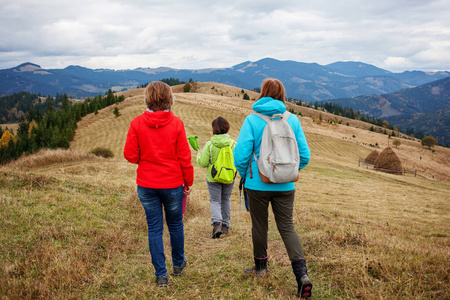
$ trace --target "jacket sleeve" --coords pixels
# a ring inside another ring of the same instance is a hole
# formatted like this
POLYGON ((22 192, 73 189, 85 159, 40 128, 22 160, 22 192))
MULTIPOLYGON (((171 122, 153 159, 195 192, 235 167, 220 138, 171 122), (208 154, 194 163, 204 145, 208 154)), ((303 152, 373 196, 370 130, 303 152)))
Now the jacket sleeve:
POLYGON ((139 150, 138 137, 133 122, 131 122, 126 141, 124 149, 124 156, 129 162, 133 163, 138 164, 140 159, 139 150))
POLYGON ((208 166, 210 162, 210 151, 211 143, 212 142, 208 141, 202 150, 198 155, 197 153, 197 164, 201 167, 203 168, 208 167, 208 166))
POLYGON ((310 150, 306 140, 306 138, 301 125, 299 118, 294 115, 291 116, 295 118, 293 129, 296 137, 296 138, 298 146, 300 159, 299 170, 304 169, 302 168, 306 167, 309 162, 310 158, 310 150))
POLYGON ((177 156, 180 163, 183 176, 185 186, 192 186, 194 179, 194 170, 191 161, 191 152, 186 136, 184 125, 180 119, 180 127, 177 142, 177 156))
POLYGON ((240 131, 238 139, 235 146, 233 154, 234 158, 234 162, 237 170, 242 178, 245 178, 251 158, 252 154, 253 154, 254 134, 247 116, 247 118, 244 121, 240 131))

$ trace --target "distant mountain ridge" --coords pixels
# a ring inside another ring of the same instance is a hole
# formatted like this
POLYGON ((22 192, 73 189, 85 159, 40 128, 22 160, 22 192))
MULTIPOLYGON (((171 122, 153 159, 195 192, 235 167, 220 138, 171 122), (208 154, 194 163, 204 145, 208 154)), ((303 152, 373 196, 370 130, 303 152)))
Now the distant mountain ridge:
POLYGON ((404 129, 408 128, 413 129, 415 133, 422 132, 433 135, 434 137, 438 138, 438 142, 444 145, 450 145, 450 77, 431 82, 417 87, 401 90, 387 94, 362 96, 351 98, 329 100, 331 102, 357 110, 364 114, 387 120, 391 124, 404 129))
POLYGON ((195 81, 212 81, 247 89, 259 88, 263 80, 268 77, 276 78, 282 81, 286 88, 288 97, 305 100, 309 102, 340 98, 349 98, 361 95, 384 94, 407 88, 414 87, 449 76, 449 71, 437 72, 408 71, 401 73, 393 73, 362 62, 337 62, 327 65, 320 65, 316 63, 306 63, 291 61, 281 61, 270 58, 266 58, 253 62, 249 61, 227 68, 215 68, 192 70, 161 67, 157 68, 138 68, 131 70, 91 69, 79 66, 69 66, 63 69, 43 69, 38 65, 31 63, 24 63, 14 68, 0 70, 0 96, 25 91, 47 95, 56 95, 56 93, 65 93, 81 98, 105 93, 109 89, 120 91, 130 89, 148 82, 165 78, 177 78, 185 82, 191 79, 195 81))
POLYGON ((450 109, 450 76, 446 78, 424 84, 420 86, 401 90, 386 94, 378 95, 370 95, 348 98, 334 99, 329 101, 341 105, 351 107, 365 114, 379 118, 384 118, 399 115, 404 115, 421 114, 434 112, 439 110, 450 109))

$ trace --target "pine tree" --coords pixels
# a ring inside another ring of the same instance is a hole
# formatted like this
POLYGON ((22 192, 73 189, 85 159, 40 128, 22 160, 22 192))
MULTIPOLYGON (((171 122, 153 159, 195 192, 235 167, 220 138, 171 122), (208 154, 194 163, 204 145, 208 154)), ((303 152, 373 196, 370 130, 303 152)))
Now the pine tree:
POLYGON ((119 108, 116 106, 113 112, 116 117, 118 117, 122 114, 119 112, 119 108))

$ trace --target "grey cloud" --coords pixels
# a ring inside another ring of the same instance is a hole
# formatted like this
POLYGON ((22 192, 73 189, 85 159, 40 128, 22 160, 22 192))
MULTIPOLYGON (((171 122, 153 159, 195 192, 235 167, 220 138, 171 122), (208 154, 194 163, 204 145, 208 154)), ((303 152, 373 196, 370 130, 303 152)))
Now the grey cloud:
POLYGON ((88 67, 122 68, 144 66, 157 67, 163 65, 178 68, 226 67, 247 60, 257 60, 264 57, 310 62, 327 63, 342 60, 359 60, 396 71, 407 68, 450 69, 448 38, 450 34, 450 19, 446 16, 450 8, 449 2, 444 0, 427 1, 409 0, 347 0, 331 2, 327 0, 303 1, 269 1, 233 0, 219 3, 206 0, 186 2, 171 0, 163 1, 133 1, 109 0, 87 1, 16 0, 8 2, 0 0, 0 68, 10 67, 25 61, 39 63, 46 67, 60 66, 66 63, 84 65, 88 67))

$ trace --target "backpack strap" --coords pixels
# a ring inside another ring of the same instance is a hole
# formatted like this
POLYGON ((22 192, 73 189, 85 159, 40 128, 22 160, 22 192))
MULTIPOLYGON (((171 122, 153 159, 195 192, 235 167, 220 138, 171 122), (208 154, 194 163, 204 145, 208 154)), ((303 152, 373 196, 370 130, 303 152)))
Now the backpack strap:
POLYGON ((212 142, 210 145, 210 157, 209 155, 210 166, 212 163, 212 142))
MULTIPOLYGON (((210 154, 209 161, 210 159, 210 164, 212 164, 212 148, 213 144, 211 142, 210 149, 210 154)), ((236 141, 233 141, 233 144, 231 145, 230 146, 231 142, 230 143, 228 146, 232 149, 233 149, 233 147, 236 143, 236 141)))
POLYGON ((258 116, 263 119, 267 123, 274 118, 279 117, 287 120, 289 117, 291 113, 290 112, 286 110, 283 114, 275 114, 270 117, 266 115, 256 112, 252 113, 258 116))

